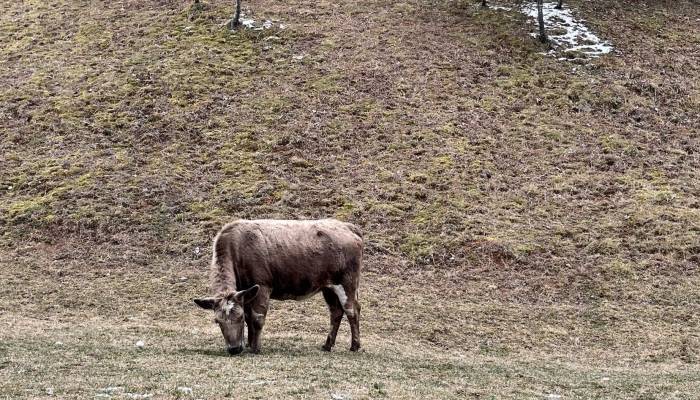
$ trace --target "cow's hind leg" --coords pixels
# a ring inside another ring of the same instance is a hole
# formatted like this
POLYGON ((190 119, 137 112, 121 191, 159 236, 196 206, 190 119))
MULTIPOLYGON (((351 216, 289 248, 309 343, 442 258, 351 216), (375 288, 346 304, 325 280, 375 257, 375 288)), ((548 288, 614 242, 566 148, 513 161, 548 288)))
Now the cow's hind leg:
MULTIPOLYGON (((359 302, 357 298, 353 298, 353 300, 349 300, 346 304, 344 309, 349 321, 351 330, 351 344, 350 351, 357 351, 361 348, 360 341, 360 330, 359 326, 360 316, 360 311, 361 307, 359 302)), ((354 297, 355 293, 351 294, 354 297)))
POLYGON ((335 344, 337 333, 344 314, 343 307, 333 289, 329 288, 324 288, 322 291, 324 298, 329 307, 331 328, 327 338, 326 342, 322 348, 326 351, 330 351, 335 344))
POLYGON ((361 307, 357 297, 357 285, 353 282, 349 282, 342 285, 335 285, 332 287, 339 300, 342 305, 343 310, 349 321, 351 330, 351 344, 350 351, 358 351, 360 347, 360 332, 359 328, 360 312, 361 307))

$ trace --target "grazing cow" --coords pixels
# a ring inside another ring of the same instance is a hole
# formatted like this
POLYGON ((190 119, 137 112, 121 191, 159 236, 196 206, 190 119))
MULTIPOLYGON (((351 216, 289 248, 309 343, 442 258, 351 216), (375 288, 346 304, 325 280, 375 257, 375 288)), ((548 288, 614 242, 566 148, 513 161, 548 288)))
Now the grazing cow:
POLYGON ((220 326, 229 354, 237 354, 243 351, 244 321, 248 331, 248 345, 253 353, 260 352, 260 336, 267 314, 269 300, 302 300, 322 291, 330 311, 331 328, 323 349, 329 352, 334 345, 341 320, 346 314, 351 328, 351 351, 357 351, 360 347, 358 289, 363 250, 362 232, 354 225, 333 219, 300 221, 282 220, 240 220, 225 225, 214 239, 211 269, 211 286, 214 296, 193 300, 199 307, 215 311, 215 321, 220 326))

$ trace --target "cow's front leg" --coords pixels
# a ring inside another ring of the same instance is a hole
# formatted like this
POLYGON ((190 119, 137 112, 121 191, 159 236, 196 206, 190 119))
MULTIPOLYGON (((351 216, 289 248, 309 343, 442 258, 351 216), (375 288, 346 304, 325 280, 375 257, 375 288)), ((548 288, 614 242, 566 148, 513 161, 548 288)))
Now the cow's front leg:
POLYGON ((270 289, 261 286, 258 294, 251 304, 251 310, 249 318, 250 322, 249 327, 249 335, 248 343, 252 353, 258 354, 260 350, 260 339, 262 330, 264 325, 269 303, 270 289))
POLYGON ((255 329, 253 324, 251 314, 252 316, 252 309, 250 305, 246 305, 244 309, 245 320, 247 328, 247 341, 246 345, 248 348, 252 347, 252 339, 255 335, 255 329))

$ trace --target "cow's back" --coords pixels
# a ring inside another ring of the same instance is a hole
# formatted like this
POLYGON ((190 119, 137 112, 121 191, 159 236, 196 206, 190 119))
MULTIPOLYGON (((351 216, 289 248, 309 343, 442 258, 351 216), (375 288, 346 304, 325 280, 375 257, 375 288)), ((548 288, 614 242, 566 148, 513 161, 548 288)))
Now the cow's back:
POLYGON ((356 226, 333 219, 296 221, 284 220, 239 220, 225 226, 216 240, 231 250, 238 288, 245 288, 255 284, 267 285, 273 289, 273 298, 297 298, 306 296, 314 293, 326 285, 338 284, 350 276, 359 276, 363 245, 361 231, 356 226))

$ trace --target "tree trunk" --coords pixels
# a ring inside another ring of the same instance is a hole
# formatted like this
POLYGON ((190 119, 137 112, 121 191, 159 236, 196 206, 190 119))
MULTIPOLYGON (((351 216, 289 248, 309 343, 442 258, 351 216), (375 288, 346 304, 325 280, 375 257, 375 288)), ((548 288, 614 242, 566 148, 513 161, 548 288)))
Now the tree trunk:
POLYGON ((562 9, 563 5, 563 0, 559 0, 557 5, 556 8, 558 9, 562 9))
POLYGON ((230 23, 230 28, 233 29, 237 27, 240 23, 239 19, 240 19, 241 0, 235 0, 236 6, 234 15, 230 23))
POLYGON ((487 7, 487 0, 482 0, 481 5, 483 7, 487 7))
POLYGON ((538 19, 539 31, 539 40, 543 43, 547 43, 548 39, 546 34, 545 27, 543 12, 543 0, 537 0, 538 19))

